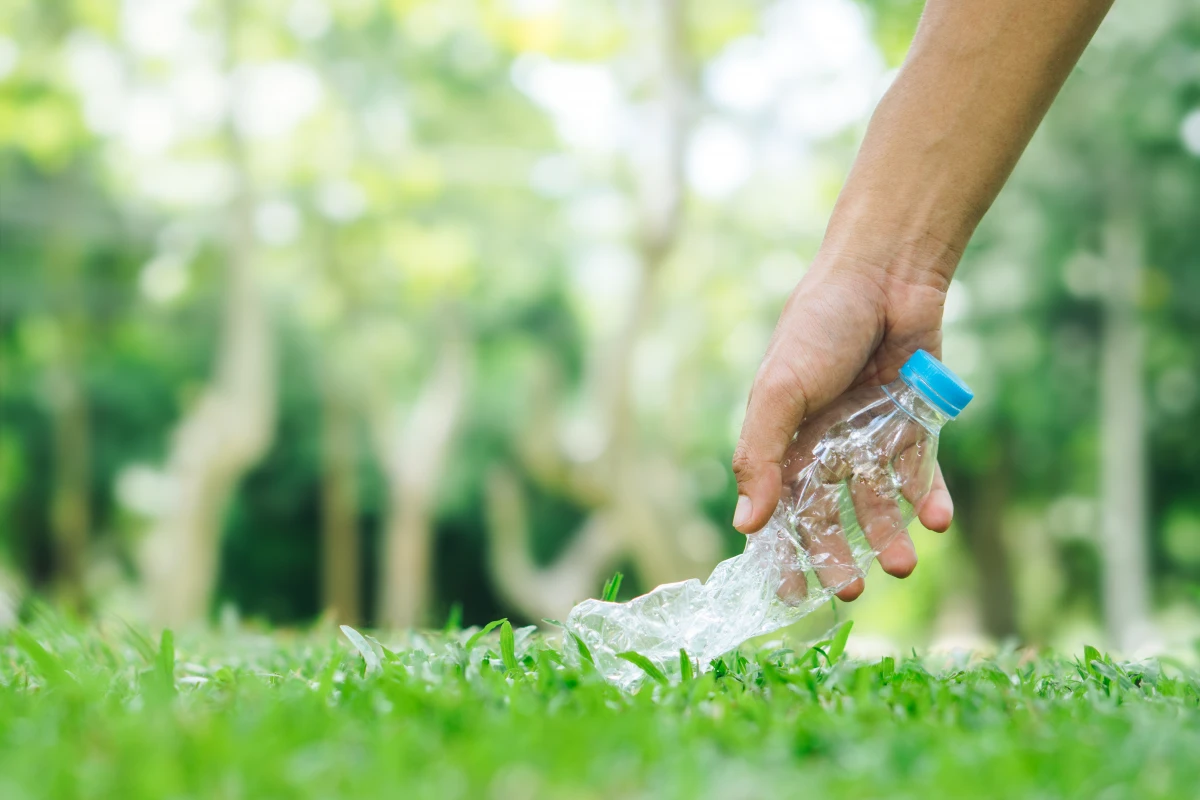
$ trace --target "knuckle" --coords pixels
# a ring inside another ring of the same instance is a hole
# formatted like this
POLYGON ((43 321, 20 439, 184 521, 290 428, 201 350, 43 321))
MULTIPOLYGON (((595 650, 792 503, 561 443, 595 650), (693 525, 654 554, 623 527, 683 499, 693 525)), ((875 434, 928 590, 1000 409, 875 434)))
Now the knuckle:
POLYGON ((799 365, 773 359, 768 363, 764 363, 756 377, 755 390, 768 408, 790 415, 805 411, 808 406, 808 394, 799 365))
POLYGON ((793 390, 794 376, 790 370, 782 368, 776 359, 771 359, 763 363, 755 378, 755 391, 768 401, 777 401, 782 397, 788 397, 793 390))
POLYGON ((736 446, 732 459, 732 469, 735 477, 739 484, 752 479, 754 472, 754 463, 749 446, 743 439, 736 446))

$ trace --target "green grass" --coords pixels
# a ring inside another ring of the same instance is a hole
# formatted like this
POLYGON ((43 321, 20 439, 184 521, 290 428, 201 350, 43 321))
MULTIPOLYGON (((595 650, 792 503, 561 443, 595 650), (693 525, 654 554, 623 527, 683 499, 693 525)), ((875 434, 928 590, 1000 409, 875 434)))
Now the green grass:
POLYGON ((421 635, 394 649, 352 630, 266 635, 245 632, 153 638, 118 624, 78 630, 45 615, 30 627, 0 634, 0 797, 141 798, 691 798, 1200 797, 1200 675, 1178 664, 1113 662, 1091 649, 1071 659, 1004 653, 993 659, 912 658, 862 663, 842 656, 847 626, 816 647, 735 653, 703 669, 683 653, 670 678, 657 674, 632 695, 606 685, 584 659, 582 671, 569 669, 540 635, 502 621, 486 634, 473 630, 421 635))

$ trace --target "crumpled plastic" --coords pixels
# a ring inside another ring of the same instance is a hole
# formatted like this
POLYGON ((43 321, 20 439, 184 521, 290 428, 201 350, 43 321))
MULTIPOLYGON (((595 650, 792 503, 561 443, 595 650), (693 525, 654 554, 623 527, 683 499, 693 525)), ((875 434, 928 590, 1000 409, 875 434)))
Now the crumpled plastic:
POLYGON ((632 651, 649 659, 669 677, 680 674, 680 649, 702 668, 749 639, 794 624, 866 574, 872 562, 915 517, 930 490, 934 474, 939 430, 947 419, 900 379, 887 386, 855 390, 808 422, 796 434, 783 463, 783 496, 767 527, 747 538, 744 552, 717 565, 707 581, 689 580, 664 585, 625 603, 586 600, 573 608, 564 623, 563 653, 569 662, 579 664, 581 641, 602 676, 626 690, 635 688, 646 676, 641 667, 620 655, 632 651))

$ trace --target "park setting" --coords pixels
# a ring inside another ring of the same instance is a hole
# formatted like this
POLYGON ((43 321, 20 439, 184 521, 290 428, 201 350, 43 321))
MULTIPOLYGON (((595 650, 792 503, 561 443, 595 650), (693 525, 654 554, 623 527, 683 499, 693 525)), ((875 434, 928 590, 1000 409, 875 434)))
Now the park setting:
POLYGON ((1027 0, 434 0, 14 0, 0 5, 0 798, 684 798, 839 797, 1200 798, 1200 6, 1192 0, 1064 0, 1052 13, 1027 0), (946 225, 918 240, 887 225, 911 212, 946 225), (894 239, 908 247, 873 280, 874 248, 894 239), (927 304, 936 313, 929 330, 908 323, 927 304))

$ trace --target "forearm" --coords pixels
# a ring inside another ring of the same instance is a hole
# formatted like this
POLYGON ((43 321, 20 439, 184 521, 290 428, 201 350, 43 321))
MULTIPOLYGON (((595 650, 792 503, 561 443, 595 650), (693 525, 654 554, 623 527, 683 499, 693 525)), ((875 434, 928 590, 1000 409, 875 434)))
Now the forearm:
POLYGON ((1061 86, 1109 8, 1113 0, 928 0, 911 50, 897 78, 877 108, 827 230, 825 246, 854 259, 877 263, 890 269, 927 271, 922 280, 948 281, 974 229, 998 193, 1061 86))

